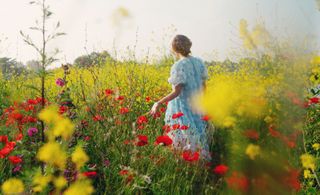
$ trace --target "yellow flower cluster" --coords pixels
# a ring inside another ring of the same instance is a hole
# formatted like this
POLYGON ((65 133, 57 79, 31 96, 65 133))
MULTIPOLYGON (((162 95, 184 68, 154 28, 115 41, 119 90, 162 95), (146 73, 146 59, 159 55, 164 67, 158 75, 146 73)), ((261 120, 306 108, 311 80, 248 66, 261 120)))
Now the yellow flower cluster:
POLYGON ((54 138, 60 136, 66 140, 70 139, 74 131, 74 124, 67 118, 65 118, 58 114, 58 109, 56 106, 52 106, 45 109, 39 113, 39 118, 45 122, 45 123, 53 125, 53 127, 52 131, 49 131, 48 136, 49 140, 54 140, 54 138))
POLYGON ((255 160, 256 156, 258 156, 259 155, 261 150, 260 147, 260 146, 252 144, 249 144, 246 149, 245 153, 248 155, 251 160, 255 160))
POLYGON ((72 163, 73 161, 76 165, 77 169, 80 169, 81 167, 85 165, 85 164, 89 159, 89 158, 85 152, 83 151, 82 147, 78 146, 72 154, 71 159, 72 157, 72 163))
POLYGON ((312 155, 308 154, 304 154, 300 156, 301 162, 303 167, 307 169, 315 170, 316 166, 315 163, 315 159, 312 155))
POLYGON ((9 179, 3 183, 1 187, 3 194, 7 195, 20 194, 24 192, 24 185, 22 181, 18 179, 14 178, 10 178, 12 179, 9 179))
POLYGON ((221 74, 214 77, 210 82, 205 93, 195 98, 200 102, 198 102, 204 111, 210 115, 215 125, 220 126, 227 127, 231 127, 235 125, 237 116, 252 118, 258 118, 264 116, 266 112, 266 107, 267 103, 266 98, 266 84, 262 82, 258 75, 254 76, 253 74, 251 78, 242 77, 241 75, 225 75, 221 74))

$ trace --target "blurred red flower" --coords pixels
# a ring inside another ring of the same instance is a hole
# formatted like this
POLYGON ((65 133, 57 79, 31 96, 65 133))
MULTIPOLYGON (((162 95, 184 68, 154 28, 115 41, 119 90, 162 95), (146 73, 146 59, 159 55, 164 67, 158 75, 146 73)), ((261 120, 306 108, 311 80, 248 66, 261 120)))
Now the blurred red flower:
POLYGON ((130 172, 127 170, 120 170, 119 175, 124 176, 122 175, 126 175, 130 172))
POLYGON ((184 125, 180 127, 181 130, 185 130, 189 129, 189 126, 184 125))
POLYGON ((148 120, 146 116, 142 115, 143 116, 139 116, 137 120, 137 123, 140 125, 148 122, 148 120))
POLYGON ((99 121, 103 120, 103 117, 100 115, 95 115, 93 118, 94 121, 99 121))
POLYGON ((209 121, 210 119, 211 118, 207 115, 204 115, 201 119, 204 121, 209 121))
POLYGON ((234 171, 230 177, 226 178, 226 181, 229 187, 235 189, 235 190, 239 190, 243 192, 245 192, 247 191, 249 186, 249 182, 247 178, 244 176, 239 174, 238 172, 234 171))
POLYGON ((269 127, 269 132, 271 136, 276 137, 280 137, 281 135, 281 133, 273 129, 274 128, 271 124, 269 127))
POLYGON ((93 177, 97 176, 97 172, 93 171, 89 171, 87 172, 83 172, 82 174, 87 177, 93 177))
POLYGON ((299 176, 300 174, 298 170, 292 169, 290 169, 288 174, 284 179, 284 183, 288 185, 290 187, 297 191, 299 191, 301 189, 301 185, 299 181, 299 176))
POLYGON ((151 100, 151 99, 148 95, 145 100, 147 101, 145 102, 150 102, 151 100))
POLYGON ((320 102, 320 98, 316 97, 311 98, 309 100, 310 104, 316 104, 320 102))
POLYGON ((158 144, 163 144, 165 146, 171 145, 173 142, 171 138, 169 136, 165 135, 163 136, 158 136, 156 139, 155 144, 160 145, 158 144))
POLYGON ((191 162, 198 161, 199 159, 199 152, 184 151, 182 155, 183 159, 186 161, 191 162))
POLYGON ((22 158, 18 156, 9 156, 8 158, 11 163, 14 164, 18 164, 22 162, 22 158))
POLYGON ((148 137, 145 135, 138 135, 138 142, 135 144, 138 146, 143 146, 148 144, 148 137))
POLYGON ((259 138, 259 134, 256 130, 252 129, 247 129, 249 130, 246 130, 243 132, 244 136, 245 136, 251 139, 258 140, 259 138))
POLYGON ((213 172, 219 175, 224 175, 228 170, 229 169, 228 166, 222 164, 217 166, 213 169, 213 172))
POLYGON ((177 112, 179 113, 176 113, 172 115, 172 119, 176 119, 182 117, 184 114, 181 112, 177 112))
POLYGON ((106 96, 110 96, 115 92, 111 89, 107 89, 106 88, 105 93, 106 96))
POLYGON ((127 107, 123 107, 121 108, 120 109, 120 114, 125 114, 129 112, 129 109, 127 107))
POLYGON ((172 126, 172 130, 176 130, 180 128, 180 124, 173 124, 172 126))

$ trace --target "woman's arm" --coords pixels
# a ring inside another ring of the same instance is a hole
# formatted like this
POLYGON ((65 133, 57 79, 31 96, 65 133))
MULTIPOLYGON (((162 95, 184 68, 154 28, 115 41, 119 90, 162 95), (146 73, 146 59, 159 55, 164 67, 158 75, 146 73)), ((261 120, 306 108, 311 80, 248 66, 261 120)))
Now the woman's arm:
POLYGON ((182 90, 183 86, 183 84, 179 84, 177 85, 176 85, 171 93, 164 97, 156 103, 158 103, 160 104, 171 101, 172 100, 178 96, 179 96, 182 90))
POLYGON ((155 114, 162 103, 168 102, 172 100, 178 96, 179 96, 182 90, 183 86, 183 84, 179 84, 174 87, 172 92, 166 96, 164 97, 154 104, 150 112, 148 112, 152 115, 154 115, 155 114))

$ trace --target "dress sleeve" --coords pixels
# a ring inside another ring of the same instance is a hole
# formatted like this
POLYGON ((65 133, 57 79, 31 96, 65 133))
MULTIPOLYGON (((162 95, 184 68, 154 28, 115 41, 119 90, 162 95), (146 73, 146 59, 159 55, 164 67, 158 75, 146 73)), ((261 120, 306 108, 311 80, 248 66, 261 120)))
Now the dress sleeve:
POLYGON ((187 76, 185 71, 183 67, 183 64, 179 63, 177 63, 173 65, 171 69, 170 76, 168 80, 169 83, 175 86, 179 84, 185 84, 187 80, 187 76))

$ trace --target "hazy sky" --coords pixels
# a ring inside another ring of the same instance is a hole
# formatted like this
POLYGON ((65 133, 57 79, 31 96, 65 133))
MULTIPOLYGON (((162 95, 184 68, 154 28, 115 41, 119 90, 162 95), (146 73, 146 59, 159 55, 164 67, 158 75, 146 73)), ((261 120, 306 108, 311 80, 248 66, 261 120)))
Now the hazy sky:
MULTIPOLYGON (((149 50, 150 55, 160 55, 169 48, 170 41, 173 35, 177 33, 185 34, 191 38, 193 43, 193 54, 208 59, 222 59, 230 55, 230 51, 240 47, 241 43, 238 37, 238 24, 240 19, 245 18, 251 26, 257 21, 264 21, 268 29, 274 34, 280 36, 293 35, 297 37, 314 36, 317 42, 320 43, 320 15, 315 0, 47 0, 51 7, 54 14, 52 21, 60 21, 62 31, 68 34, 51 43, 51 48, 58 47, 63 51, 60 55, 61 62, 72 62, 76 56, 87 53, 83 47, 87 46, 87 52, 97 51, 105 49, 113 53, 116 47, 119 56, 127 56, 126 47, 130 46, 132 50, 136 44, 136 53, 139 58, 144 58, 149 50), (121 7, 128 9, 129 17, 124 17, 114 24, 114 12, 121 7)), ((40 39, 40 35, 33 32, 28 29, 40 14, 40 10, 28 4, 29 0, 0 0, 0 23, 1 27, 0 39, 9 38, 5 41, 0 43, 0 56, 9 56, 25 62, 36 57, 34 51, 28 46, 24 44, 19 33, 20 29, 29 34, 36 39, 40 39)))

